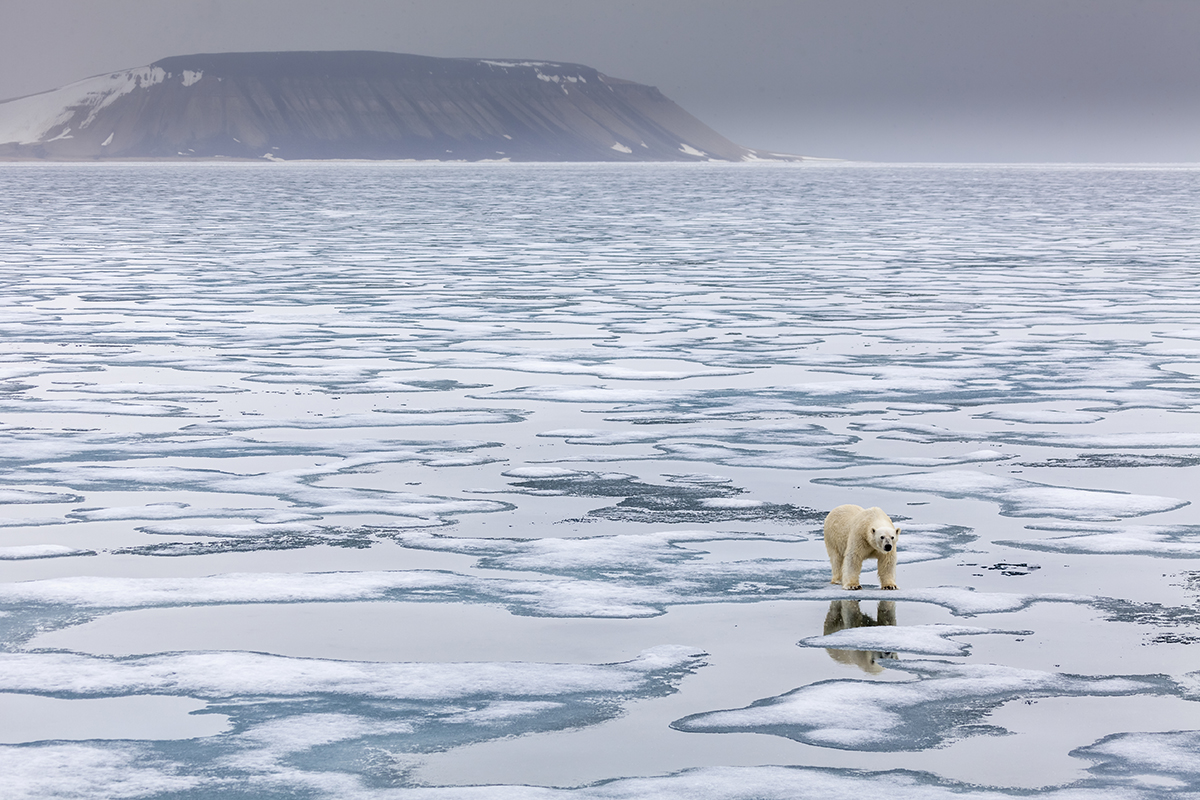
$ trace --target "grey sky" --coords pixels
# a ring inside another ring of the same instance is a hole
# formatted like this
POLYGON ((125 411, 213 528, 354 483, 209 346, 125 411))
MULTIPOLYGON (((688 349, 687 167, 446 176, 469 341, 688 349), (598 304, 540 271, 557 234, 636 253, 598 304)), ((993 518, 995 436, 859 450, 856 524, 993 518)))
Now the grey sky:
POLYGON ((585 63, 612 75, 653 85, 727 137, 748 146, 814 155, 880 160, 1059 161, 1200 161, 1200 0, 641 0, 104 0, 4 0, 0 36, 0 99, 42 91, 99 73, 146 64, 164 56, 203 52, 308 49, 373 49, 441 56, 537 58, 585 63))

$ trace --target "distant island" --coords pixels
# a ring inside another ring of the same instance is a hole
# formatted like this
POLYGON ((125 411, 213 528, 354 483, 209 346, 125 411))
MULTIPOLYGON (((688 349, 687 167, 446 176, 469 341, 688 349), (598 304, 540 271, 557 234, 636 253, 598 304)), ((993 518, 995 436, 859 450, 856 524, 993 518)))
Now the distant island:
POLYGON ((166 58, 149 65, 89 78, 56 90, 0 102, 0 159, 91 160, 128 159, 377 159, 457 161, 799 161, 801 157, 749 149, 724 138, 652 87, 607 76, 588 66, 558 62, 428 57, 368 50, 200 54, 166 58))

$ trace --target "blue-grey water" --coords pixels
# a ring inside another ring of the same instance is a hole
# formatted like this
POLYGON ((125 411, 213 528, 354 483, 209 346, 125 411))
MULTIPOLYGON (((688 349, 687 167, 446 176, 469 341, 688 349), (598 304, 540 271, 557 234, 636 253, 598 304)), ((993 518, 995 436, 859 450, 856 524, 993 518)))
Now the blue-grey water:
POLYGON ((8 164, 0 168, 0 778, 5 798, 795 798, 1200 797, 1200 524, 1194 519, 1200 460, 1200 168, 951 166, 314 164, 8 164), (820 532, 824 512, 845 502, 884 507, 902 529, 899 591, 880 592, 872 570, 858 593, 832 585, 820 532))

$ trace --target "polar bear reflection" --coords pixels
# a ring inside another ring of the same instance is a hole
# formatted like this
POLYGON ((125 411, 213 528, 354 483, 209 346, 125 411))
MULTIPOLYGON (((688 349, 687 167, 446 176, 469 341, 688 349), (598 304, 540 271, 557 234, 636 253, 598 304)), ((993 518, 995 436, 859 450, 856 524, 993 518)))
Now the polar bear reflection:
MULTIPOLYGON (((897 625, 895 601, 879 601, 876 617, 871 617, 861 612, 858 600, 832 600, 824 624, 824 635, 851 628, 877 626, 893 626, 897 625)), ((878 674, 886 668, 878 662, 885 659, 897 659, 897 652, 888 652, 826 648, 827 653, 836 661, 844 664, 857 666, 867 673, 878 674)))

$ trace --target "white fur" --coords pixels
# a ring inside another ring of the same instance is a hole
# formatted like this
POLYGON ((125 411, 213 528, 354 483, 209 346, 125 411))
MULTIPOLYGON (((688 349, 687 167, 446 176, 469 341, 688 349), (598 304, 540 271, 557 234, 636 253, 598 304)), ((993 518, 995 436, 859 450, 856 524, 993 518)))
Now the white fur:
POLYGON ((827 515, 824 524, 824 542, 831 561, 832 574, 831 581, 851 590, 861 589, 860 574, 864 559, 878 560, 878 574, 882 589, 896 589, 895 572, 899 531, 888 516, 878 506, 867 509, 847 503, 836 508, 827 515))

